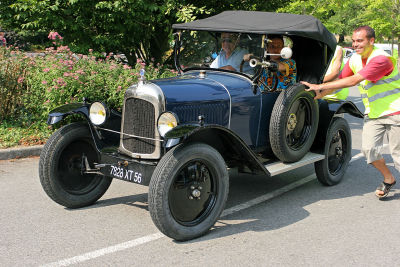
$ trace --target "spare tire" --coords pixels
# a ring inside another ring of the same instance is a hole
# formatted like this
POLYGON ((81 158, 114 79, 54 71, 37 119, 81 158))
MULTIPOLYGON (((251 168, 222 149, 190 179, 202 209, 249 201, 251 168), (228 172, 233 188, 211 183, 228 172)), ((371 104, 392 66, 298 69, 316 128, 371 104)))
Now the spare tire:
POLYGON ((319 111, 317 102, 314 98, 314 93, 305 91, 305 86, 301 84, 295 84, 281 92, 274 105, 271 116, 270 123, 269 132, 271 147, 276 157, 284 162, 294 162, 299 160, 308 152, 312 145, 318 128, 319 111))

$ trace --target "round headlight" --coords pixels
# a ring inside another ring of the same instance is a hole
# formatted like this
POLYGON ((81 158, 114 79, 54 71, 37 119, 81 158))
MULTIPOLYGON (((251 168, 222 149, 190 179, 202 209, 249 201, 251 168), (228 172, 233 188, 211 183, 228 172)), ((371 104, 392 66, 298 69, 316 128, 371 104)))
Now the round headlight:
POLYGON ((178 120, 177 116, 173 113, 169 112, 166 112, 161 114, 158 120, 157 127, 158 125, 158 130, 161 136, 164 137, 166 133, 178 125, 178 120))
POLYGON ((91 121, 94 125, 100 125, 104 123, 106 119, 107 115, 107 110, 104 104, 99 102, 93 102, 95 103, 91 104, 89 112, 89 117, 91 121))

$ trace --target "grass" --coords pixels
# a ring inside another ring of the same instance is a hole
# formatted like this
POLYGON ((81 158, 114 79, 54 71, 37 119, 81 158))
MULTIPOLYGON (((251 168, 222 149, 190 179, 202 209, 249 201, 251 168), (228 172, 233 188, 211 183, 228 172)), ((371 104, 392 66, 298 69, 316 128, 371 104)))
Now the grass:
POLYGON ((0 149, 18 146, 23 146, 40 145, 45 143, 50 136, 54 131, 51 126, 49 126, 45 123, 41 122, 33 123, 29 125, 25 123, 16 122, 8 121, 2 121, 0 124, 0 149))

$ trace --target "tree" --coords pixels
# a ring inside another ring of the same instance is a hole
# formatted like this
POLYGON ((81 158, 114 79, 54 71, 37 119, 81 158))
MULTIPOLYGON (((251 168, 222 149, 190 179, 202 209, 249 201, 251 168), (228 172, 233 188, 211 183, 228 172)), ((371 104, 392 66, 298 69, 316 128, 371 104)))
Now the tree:
POLYGON ((179 22, 185 22, 212 15, 228 9, 257 10, 272 11, 288 2, 288 0, 256 1, 243 0, 223 1, 212 0, 208 2, 202 2, 194 0, 179 1, 175 0, 95 0, 91 1, 83 0, 1 0, 0 4, 0 25, 10 30, 27 35, 39 35, 46 36, 51 31, 58 31, 64 38, 64 42, 69 45, 74 52, 86 53, 90 48, 100 52, 123 52, 132 60, 137 56, 149 61, 152 57, 157 62, 163 62, 171 52, 172 36, 171 24, 179 22))
POLYGON ((344 36, 351 34, 354 28, 362 22, 360 15, 365 9, 366 4, 360 0, 339 0, 335 1, 325 0, 298 0, 291 2, 289 5, 277 10, 283 12, 287 12, 297 14, 304 14, 311 15, 317 18, 332 32, 339 35, 339 43, 344 42, 344 36))
POLYGON ((377 38, 380 39, 386 38, 392 40, 392 43, 397 38, 398 47, 400 47, 400 0, 367 0, 368 4, 364 17, 365 21, 367 21, 370 26, 374 28, 377 34, 377 38))

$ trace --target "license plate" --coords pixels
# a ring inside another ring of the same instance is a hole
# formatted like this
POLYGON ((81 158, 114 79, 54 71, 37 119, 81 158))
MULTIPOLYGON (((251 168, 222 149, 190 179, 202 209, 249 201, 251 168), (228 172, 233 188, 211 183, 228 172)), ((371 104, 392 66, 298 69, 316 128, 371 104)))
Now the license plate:
POLYGON ((110 174, 111 176, 119 179, 126 180, 131 182, 138 183, 140 184, 142 181, 142 173, 140 172, 136 172, 132 170, 127 169, 119 166, 110 165, 110 174))

